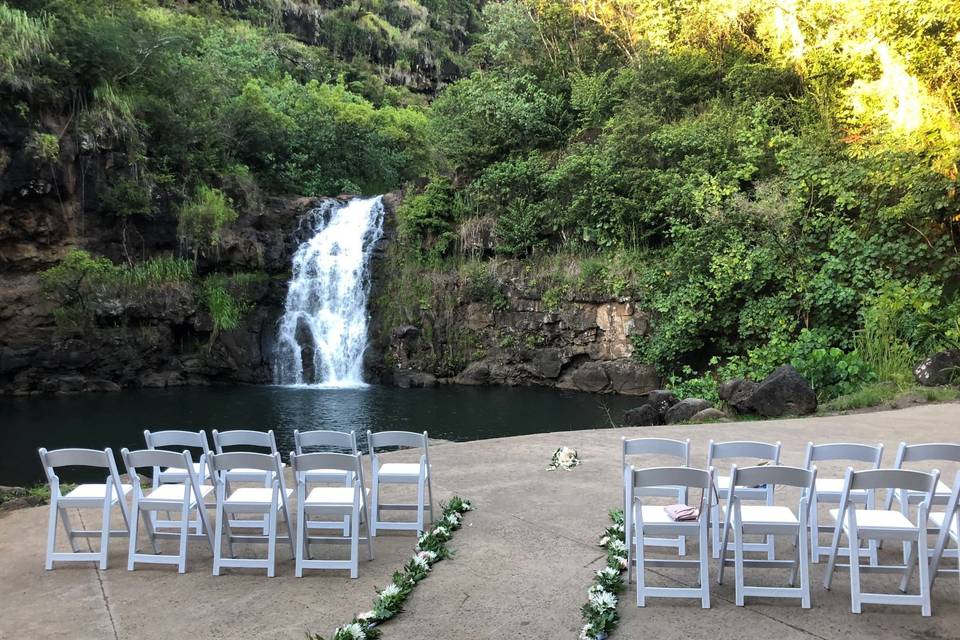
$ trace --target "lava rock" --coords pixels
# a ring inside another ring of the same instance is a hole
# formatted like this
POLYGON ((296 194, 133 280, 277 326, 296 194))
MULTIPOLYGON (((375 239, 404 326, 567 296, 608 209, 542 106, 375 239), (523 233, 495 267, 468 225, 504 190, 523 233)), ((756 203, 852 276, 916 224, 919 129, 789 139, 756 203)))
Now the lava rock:
POLYGON ((606 390, 610 383, 610 379, 602 363, 596 362, 587 362, 577 368, 573 375, 573 384, 579 389, 584 391, 597 393, 606 390))
POLYGON ((817 407, 817 400, 816 395, 809 383, 790 365, 782 365, 763 380, 749 398, 750 407, 759 414, 768 417, 778 417, 786 414, 797 415, 804 415, 814 412, 817 407))
POLYGON ((719 390, 719 397, 740 414, 748 413, 752 411, 751 398, 760 385, 753 381, 745 379, 734 379, 724 383, 719 390))
POLYGON ((697 414, 712 407, 709 401, 697 398, 687 398, 680 401, 668 409, 664 417, 666 424, 674 424, 688 421, 697 414))
POLYGON ((394 385, 401 388, 430 388, 436 386, 437 381, 435 376, 426 372, 407 370, 394 370, 393 381, 394 385))
POLYGON ((624 415, 624 426, 651 426, 660 424, 661 417, 651 404, 645 404, 626 411, 624 415))
POLYGON ((914 370, 914 376, 919 384, 925 386, 938 386, 950 384, 955 376, 960 372, 960 350, 955 349, 939 352, 925 359, 914 370))
POLYGON ((713 422, 727 419, 726 416, 721 410, 713 407, 709 407, 698 412, 691 417, 689 421, 693 423, 713 422))
POLYGON ((483 362, 473 362, 466 369, 456 376, 455 380, 458 384, 473 385, 485 385, 490 383, 491 372, 489 366, 483 362))
POLYGON ((672 391, 664 390, 652 390, 647 395, 647 403, 655 409, 660 417, 664 417, 668 410, 672 407, 677 404, 678 400, 672 391))
POLYGON ((604 368, 610 380, 610 389, 616 393, 634 395, 642 394, 647 392, 658 384, 658 376, 655 369, 651 366, 638 363, 628 359, 606 362, 604 368))

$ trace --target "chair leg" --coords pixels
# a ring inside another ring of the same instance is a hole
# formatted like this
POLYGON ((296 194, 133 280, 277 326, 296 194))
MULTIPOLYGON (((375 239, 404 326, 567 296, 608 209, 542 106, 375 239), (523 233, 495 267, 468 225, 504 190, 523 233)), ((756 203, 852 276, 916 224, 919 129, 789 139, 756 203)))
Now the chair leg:
POLYGON ((811 560, 815 564, 819 563, 820 554, 819 551, 819 528, 818 503, 816 491, 811 492, 810 511, 809 533, 811 560))
POLYGON ((350 547, 351 559, 351 567, 350 571, 352 580, 358 578, 359 539, 359 519, 358 508, 355 506, 351 519, 351 543, 350 547))
POLYGON ((711 511, 710 516, 711 520, 712 550, 713 558, 715 559, 720 557, 720 541, 719 524, 721 511, 719 507, 719 498, 714 495, 711 499, 711 511))
POLYGON ((377 525, 379 521, 379 479, 375 476, 372 480, 371 497, 370 507, 371 515, 369 526, 369 535, 376 538, 377 532, 377 525))
POLYGON ((645 550, 642 542, 643 538, 643 527, 637 528, 636 572, 637 574, 637 607, 645 607, 645 567, 644 556, 645 550))
POLYGON ((55 495, 51 500, 49 508, 48 527, 48 534, 45 564, 45 569, 49 571, 53 569, 53 562, 52 555, 55 551, 55 546, 57 522, 57 517, 61 510, 58 506, 55 495))
POLYGON ((135 570, 135 557, 137 549, 138 533, 138 528, 139 519, 142 515, 138 499, 135 494, 133 501, 129 537, 127 567, 128 572, 135 570))
MULTIPOLYGON (((909 521, 910 503, 910 493, 906 490, 902 490, 900 505, 901 512, 909 521)), ((908 541, 904 541, 902 545, 903 549, 903 560, 904 564, 913 564, 908 562, 908 559, 911 555, 911 550, 912 544, 908 541)))
POLYGON ((146 512, 141 510, 141 513, 144 514, 144 518, 143 522, 146 533, 152 549, 155 554, 160 554, 160 549, 157 542, 156 533, 151 519, 147 517, 147 514, 156 514, 152 511, 146 512))
POLYGON ((108 566, 108 559, 110 532, 110 525, 112 489, 112 484, 108 481, 107 484, 106 496, 103 509, 101 534, 100 539, 100 560, 99 569, 106 570, 108 566))
MULTIPOLYGON (((926 523, 923 521, 918 538, 918 545, 919 581, 920 583, 919 588, 922 602, 921 611, 922 616, 927 617, 931 616, 931 586, 929 576, 929 561, 927 543, 926 523)), ((925 513, 923 508, 921 507, 920 511, 925 520, 925 513)))
POLYGON ((213 557, 213 566, 212 575, 216 576, 220 576, 220 565, 222 550, 222 541, 224 521, 228 516, 220 507, 218 503, 216 524, 215 527, 213 557))
POLYGON ((708 540, 708 533, 706 523, 702 523, 699 529, 699 551, 701 599, 701 604, 702 608, 707 609, 711 607, 710 598, 709 559, 708 540))
POLYGON ((367 512, 366 504, 365 503, 361 505, 360 512, 360 516, 367 529, 366 541, 368 549, 368 560, 372 561, 374 558, 372 539, 369 532, 370 522, 367 512))
POLYGON ((277 513, 278 509, 275 502, 266 517, 267 519, 268 534, 267 565, 267 577, 271 578, 275 576, 276 558, 276 535, 277 513))
MULTIPOLYGON (((869 553, 868 553, 871 566, 877 566, 879 563, 878 552, 880 541, 872 538, 868 543, 869 553)), ((867 492, 866 503, 867 509, 876 509, 876 490, 871 490, 867 492)))
MULTIPOLYGON (((734 521, 733 525, 734 533, 735 561, 735 602, 737 606, 744 606, 744 556, 742 522, 739 514, 736 510, 733 515, 734 521)), ((721 563, 725 565, 725 558, 721 556, 721 563)))
POLYGON ((859 537, 855 529, 851 527, 848 537, 848 543, 850 552, 849 563, 849 567, 851 590, 851 609, 853 613, 858 614, 862 613, 860 574, 859 567, 860 563, 859 552, 859 537))
POLYGON ((424 531, 424 512, 425 486, 424 478, 421 477, 418 482, 417 491, 417 533, 418 537, 422 535, 424 531))
POLYGON ((427 473, 427 480, 428 502, 430 520, 430 524, 436 522, 434 514, 434 501, 432 491, 432 484, 431 475, 428 468, 427 473))
POLYGON ((300 578, 303 576, 303 564, 305 549, 307 542, 306 536, 308 535, 308 524, 305 518, 305 511, 302 502, 298 502, 297 511, 297 528, 295 550, 294 554, 295 562, 295 577, 300 578))
POLYGON ((835 525, 835 530, 832 538, 830 550, 828 557, 828 561, 824 576, 823 583, 824 589, 829 590, 831 586, 837 557, 839 550, 840 537, 842 532, 841 521, 844 516, 843 510, 845 510, 841 504, 841 511, 838 515, 835 525))
POLYGON ((809 551, 806 536, 802 534, 799 536, 800 576, 800 587, 802 591, 801 602, 802 608, 807 609, 811 608, 811 595, 809 565, 809 551))
POLYGON ((181 574, 185 573, 186 569, 187 546, 191 525, 189 498, 184 500, 181 511, 181 521, 179 547, 178 566, 178 572, 181 574))

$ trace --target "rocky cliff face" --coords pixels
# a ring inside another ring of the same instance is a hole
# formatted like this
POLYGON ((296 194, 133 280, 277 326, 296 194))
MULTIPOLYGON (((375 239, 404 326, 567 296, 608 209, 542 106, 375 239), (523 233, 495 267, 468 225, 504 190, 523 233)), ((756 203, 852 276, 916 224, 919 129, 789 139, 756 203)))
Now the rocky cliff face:
MULTIPOLYGON (((574 295, 561 300, 545 291, 519 262, 497 262, 481 291, 457 273, 442 273, 432 287, 448 301, 443 310, 425 302, 419 315, 407 323, 390 324, 391 278, 397 277, 384 256, 375 268, 371 310, 372 317, 368 367, 372 375, 384 383, 405 386, 431 386, 438 383, 477 385, 538 385, 600 393, 644 394, 659 387, 659 376, 653 368, 633 360, 633 338, 649 331, 648 316, 630 300, 574 295)), ((393 238, 389 215, 386 238, 393 238)), ((389 201, 391 211, 397 202, 389 201)))
POLYGON ((58 162, 40 161, 30 153, 26 130, 0 129, 0 394, 19 394, 113 390, 129 387, 161 387, 214 382, 268 382, 271 377, 270 357, 276 321, 282 306, 298 218, 317 201, 294 197, 248 197, 235 193, 240 219, 224 231, 219 249, 198 259, 198 272, 255 272, 264 275, 249 291, 251 306, 240 328, 214 336, 211 318, 190 292, 175 288, 135 299, 107 298, 96 300, 94 328, 84 331, 63 331, 54 320, 55 305, 41 295, 40 273, 58 263, 72 248, 83 248, 122 264, 128 251, 136 260, 178 252, 177 221, 169 211, 129 221, 124 230, 116 217, 95 212, 89 204, 107 172, 126 169, 112 166, 113 157, 108 150, 77 144, 64 136, 58 162))

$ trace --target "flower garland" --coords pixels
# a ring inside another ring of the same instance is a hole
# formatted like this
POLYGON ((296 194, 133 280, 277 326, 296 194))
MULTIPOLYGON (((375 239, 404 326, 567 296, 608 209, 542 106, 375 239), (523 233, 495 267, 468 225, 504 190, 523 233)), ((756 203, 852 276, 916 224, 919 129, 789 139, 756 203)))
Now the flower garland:
POLYGON ((624 514, 619 510, 611 510, 609 514, 613 524, 606 528, 600 537, 598 545, 607 549, 607 565, 596 572, 593 583, 588 590, 588 602, 582 606, 581 612, 584 625, 580 631, 579 640, 606 640, 615 629, 619 621, 619 616, 617 611, 618 595, 625 589, 621 573, 627 568, 627 549, 625 539, 624 514))
MULTIPOLYGON (((447 503, 441 503, 442 516, 437 526, 419 538, 412 557, 400 571, 394 572, 391 584, 377 592, 372 610, 356 615, 351 623, 338 627, 329 640, 374 640, 381 636, 380 624, 392 618, 403 610, 403 605, 417 583, 426 578, 433 564, 451 556, 451 552, 446 546, 455 531, 461 527, 463 514, 473 509, 471 502, 455 496, 447 503)), ((322 636, 314 634, 308 636, 308 640, 327 640, 322 636)))
POLYGON ((581 461, 577 450, 564 446, 562 446, 553 453, 550 464, 545 469, 549 471, 560 469, 569 470, 581 464, 581 461))

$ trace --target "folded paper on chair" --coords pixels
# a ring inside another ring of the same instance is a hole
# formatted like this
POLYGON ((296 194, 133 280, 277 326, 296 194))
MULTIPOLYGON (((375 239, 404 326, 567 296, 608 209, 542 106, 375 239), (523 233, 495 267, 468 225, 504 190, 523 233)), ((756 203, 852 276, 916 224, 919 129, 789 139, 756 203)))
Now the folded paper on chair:
POLYGON ((699 509, 685 504, 673 504, 664 507, 664 510, 671 519, 678 522, 689 521, 696 521, 699 516, 699 509))

